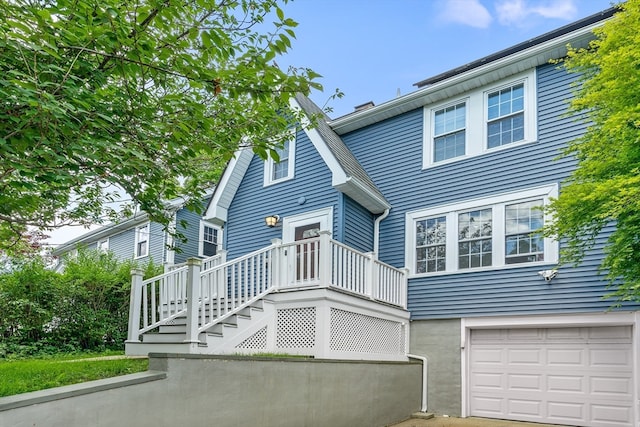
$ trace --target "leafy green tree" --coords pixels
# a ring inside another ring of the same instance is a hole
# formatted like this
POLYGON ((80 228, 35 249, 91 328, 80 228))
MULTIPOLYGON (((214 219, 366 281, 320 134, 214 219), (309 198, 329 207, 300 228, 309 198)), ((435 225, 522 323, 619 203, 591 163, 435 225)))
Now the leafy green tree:
POLYGON ((249 145, 264 158, 272 152, 278 138, 297 119, 288 102, 293 92, 309 93, 311 88, 321 88, 314 80, 319 76, 310 69, 279 69, 272 60, 290 48, 296 23, 285 16, 281 5, 288 0, 192 0, 172 2, 165 0, 16 0, 0 2, 0 249, 7 249, 30 227, 51 227, 74 223, 94 223, 115 218, 117 209, 107 203, 117 198, 115 188, 132 197, 123 214, 127 214, 134 205, 149 213, 153 221, 169 223, 162 201, 184 196, 197 207, 202 190, 214 184, 222 168, 241 144, 249 145))
POLYGON ((611 234, 605 247, 605 256, 601 265, 613 289, 612 294, 621 301, 640 300, 640 0, 629 0, 619 5, 620 9, 611 20, 595 31, 597 37, 588 48, 570 51, 564 65, 569 72, 581 74, 576 89, 576 96, 571 102, 571 111, 582 115, 589 125, 585 134, 569 144, 565 154, 575 156, 578 162, 577 167, 561 190, 560 197, 552 202, 549 211, 557 220, 546 228, 546 234, 567 240, 566 249, 562 252, 566 262, 580 262, 588 248, 592 247, 603 228, 615 223, 615 231, 611 234))

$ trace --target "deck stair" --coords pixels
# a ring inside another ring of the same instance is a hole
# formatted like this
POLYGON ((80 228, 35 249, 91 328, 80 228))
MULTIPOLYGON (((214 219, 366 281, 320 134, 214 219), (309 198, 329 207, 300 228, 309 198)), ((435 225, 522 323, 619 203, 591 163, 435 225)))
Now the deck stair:
POLYGON ((147 354, 151 352, 221 354, 274 352, 333 358, 404 360, 408 337, 408 313, 406 309, 406 272, 381 263, 370 254, 363 254, 329 238, 328 234, 321 234, 319 238, 286 244, 276 239, 268 247, 231 261, 223 259, 207 263, 208 268, 201 270, 202 262, 191 258, 187 264, 145 281, 140 271, 132 270, 132 287, 129 335, 126 345, 127 354, 147 354))

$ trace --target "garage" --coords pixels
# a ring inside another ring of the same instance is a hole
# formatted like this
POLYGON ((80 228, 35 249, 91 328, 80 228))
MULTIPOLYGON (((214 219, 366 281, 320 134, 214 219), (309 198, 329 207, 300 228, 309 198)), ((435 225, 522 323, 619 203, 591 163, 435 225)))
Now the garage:
POLYGON ((468 401, 469 415, 481 417, 594 427, 604 426, 611 427, 634 425, 633 397, 633 344, 632 326, 600 326, 595 327, 579 327, 480 329, 471 329, 468 365, 468 401))

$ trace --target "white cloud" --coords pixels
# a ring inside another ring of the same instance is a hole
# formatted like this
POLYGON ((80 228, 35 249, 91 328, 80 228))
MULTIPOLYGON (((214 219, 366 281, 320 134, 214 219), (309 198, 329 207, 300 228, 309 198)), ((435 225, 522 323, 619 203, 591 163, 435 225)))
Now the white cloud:
POLYGON ((516 0, 505 0, 498 2, 495 5, 498 16, 498 21, 504 25, 514 25, 518 26, 526 24, 528 19, 535 17, 551 18, 569 20, 575 17, 577 10, 574 0, 556 0, 538 1, 516 0))
POLYGON ((478 28, 486 28, 490 25, 492 18, 488 10, 481 4, 479 0, 448 0, 444 3, 444 7, 440 16, 441 19, 447 22, 453 22, 478 28))

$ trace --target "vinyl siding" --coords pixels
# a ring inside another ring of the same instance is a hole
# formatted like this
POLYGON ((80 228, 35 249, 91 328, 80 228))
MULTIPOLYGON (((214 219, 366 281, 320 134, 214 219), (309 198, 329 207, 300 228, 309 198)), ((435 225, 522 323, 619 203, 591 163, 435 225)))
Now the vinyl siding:
POLYGON ((300 131, 295 145, 296 155, 295 175, 293 179, 264 187, 263 182, 263 161, 255 155, 229 208, 228 221, 225 226, 224 237, 225 246, 228 251, 228 260, 245 254, 268 246, 273 238, 282 238, 282 218, 331 206, 334 212, 332 236, 335 235, 338 222, 340 194, 332 188, 330 171, 305 134, 300 131), (281 220, 277 227, 267 228, 263 219, 269 215, 279 215, 281 220))
MULTIPOLYGON (((405 266, 405 212, 550 184, 561 183, 574 167, 574 160, 567 158, 555 160, 566 143, 582 134, 585 126, 574 118, 564 116, 574 77, 552 65, 539 67, 537 74, 538 141, 422 170, 423 130, 423 109, 418 109, 344 136, 344 140, 392 205, 390 216, 381 223, 380 259, 398 267, 405 266)), ((601 298, 607 292, 602 278, 597 276, 597 267, 601 259, 601 250, 592 251, 583 264, 576 268, 564 267, 550 285, 537 275, 540 265, 487 271, 412 278, 409 282, 409 308, 414 319, 447 318, 482 315, 552 313, 592 310, 606 310, 612 303, 601 298)))
MULTIPOLYGON (((187 240, 183 243, 178 243, 176 246, 180 249, 176 251, 174 262, 179 263, 185 262, 188 258, 199 256, 199 244, 202 237, 200 234, 200 223, 201 215, 192 211, 185 209, 180 209, 176 214, 176 226, 178 231, 183 234, 187 240), (183 228, 181 225, 181 221, 186 221, 187 227, 183 228)), ((202 206, 205 208, 207 203, 202 206)))
MULTIPOLYGON (((133 259, 135 247, 135 230, 138 225, 113 235, 109 236, 109 248, 119 260, 133 259)), ((165 245, 163 226, 157 223, 151 223, 149 241, 149 256, 136 259, 138 263, 145 264, 152 260, 154 264, 161 264, 165 261, 164 256, 164 243, 165 245)))
POLYGON ((348 245, 360 251, 365 252, 373 251, 374 218, 372 214, 348 196, 344 196, 344 207, 343 242, 348 245))

